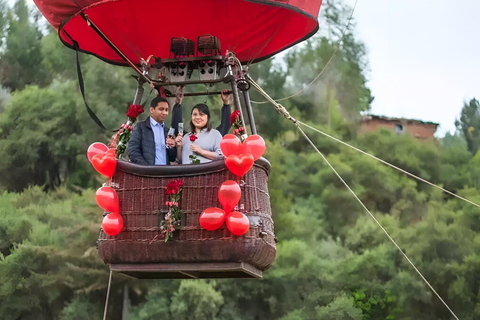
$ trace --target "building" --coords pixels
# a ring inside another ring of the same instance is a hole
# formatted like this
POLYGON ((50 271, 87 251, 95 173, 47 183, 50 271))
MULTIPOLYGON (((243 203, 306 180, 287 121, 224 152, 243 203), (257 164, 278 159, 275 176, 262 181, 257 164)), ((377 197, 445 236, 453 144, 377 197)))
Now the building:
POLYGON ((362 132, 371 132, 381 128, 387 129, 399 134, 405 134, 407 133, 420 140, 434 140, 434 134, 439 124, 438 123, 421 121, 412 119, 394 118, 372 115, 365 115, 361 121, 359 131, 362 132))

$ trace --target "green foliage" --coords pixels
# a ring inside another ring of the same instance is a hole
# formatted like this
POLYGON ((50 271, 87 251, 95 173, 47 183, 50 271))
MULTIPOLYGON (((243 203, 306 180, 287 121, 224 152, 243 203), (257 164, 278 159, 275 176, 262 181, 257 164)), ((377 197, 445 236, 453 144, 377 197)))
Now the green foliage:
POLYGON ((66 180, 70 173, 76 167, 75 158, 81 148, 88 143, 82 133, 82 127, 77 115, 75 106, 80 103, 69 93, 74 85, 71 81, 63 83, 54 83, 49 89, 42 89, 38 87, 29 87, 13 95, 12 99, 0 117, 1 136, 0 147, 4 152, 0 164, 0 171, 4 178, 3 185, 9 189, 18 191, 32 184, 44 185, 48 187, 59 186, 61 182, 66 180))
POLYGON ((462 132, 464 136, 467 143, 468 149, 474 156, 476 154, 480 146, 480 108, 479 101, 474 98, 467 103, 465 102, 461 112, 460 119, 455 122, 458 130, 462 132))
MULTIPOLYGON (((102 315, 108 276, 107 269, 94 249, 102 214, 94 202, 94 191, 104 180, 95 175, 85 155, 88 145, 95 141, 108 142, 110 133, 97 129, 86 113, 78 88, 73 53, 62 46, 53 30, 40 31, 35 16, 21 0, 12 9, 0 2, 0 40, 2 90, 0 94, 0 252, 0 319, 99 319, 102 315)), ((270 105, 255 105, 258 130, 267 141, 267 157, 272 165, 269 192, 278 240, 276 262, 261 281, 226 280, 138 281, 114 274, 108 313, 110 319, 121 318, 124 290, 128 290, 131 306, 130 319, 336 319, 413 319, 436 320, 451 319, 449 313, 324 162, 310 147, 292 124, 284 120, 270 105)), ((306 131, 311 139, 461 319, 480 319, 480 216, 478 208, 443 193, 322 136, 306 131)), ((354 22, 347 31, 334 58, 319 79, 301 95, 282 102, 292 115, 399 167, 445 187, 475 202, 480 203, 480 158, 475 133, 479 131, 478 102, 474 99, 465 105, 458 123, 459 132, 434 142, 424 141, 386 131, 357 135, 355 121, 373 99, 366 83, 368 68, 364 45, 354 37, 354 22)), ((274 98, 285 97, 305 88, 326 65, 335 50, 351 10, 340 2, 325 0, 322 12, 323 33, 287 52, 282 59, 273 59, 251 66, 249 72, 274 98)), ((117 128, 124 119, 124 113, 136 87, 128 69, 110 66, 90 56, 81 55, 88 102, 108 128, 117 128)), ((263 101, 260 96, 252 92, 252 100, 263 101)))
MULTIPOLYGON (((12 8, 2 12, 6 17, 6 21, 0 16, 0 27, 6 26, 5 49, 1 54, 0 71, 0 79, 2 86, 10 88, 12 90, 21 90, 28 84, 46 84, 47 71, 42 64, 42 55, 38 54, 41 49, 41 40, 43 36, 37 23, 38 17, 38 13, 33 13, 28 7, 25 0, 17 0, 12 8)), ((6 10, 5 8, 0 5, 0 9, 6 10)))
MULTIPOLYGON (((62 188, 54 192, 47 193, 36 187, 25 190, 22 194, 6 193, 0 194, 0 233, 2 237, 2 252, 0 263, 0 319, 11 319, 98 319, 102 313, 108 277, 108 269, 99 258, 95 245, 101 218, 101 212, 95 204, 93 191, 89 191, 82 195, 75 195, 62 188)), ((121 302, 123 284, 128 284, 137 292, 141 292, 141 285, 121 277, 114 277, 110 303, 114 304, 121 302)), ((112 307, 109 311, 113 319, 118 319, 121 310, 112 307)))
POLYGON ((392 296, 389 291, 386 291, 384 296, 376 295, 372 297, 368 297, 363 291, 359 290, 360 291, 356 291, 352 294, 355 302, 356 307, 362 310, 363 314, 362 320, 377 319, 396 320, 394 313, 401 311, 402 310, 398 308, 394 310, 391 305, 396 302, 396 298, 392 296))
POLYGON ((102 309, 99 302, 95 302, 89 301, 87 296, 82 295, 78 295, 63 308, 60 319, 65 320, 92 320, 101 319, 103 315, 101 311, 102 309))
MULTIPOLYGON (((218 314, 221 308, 224 303, 224 299, 221 292, 216 289, 216 282, 203 280, 193 281, 184 280, 179 282, 172 282, 166 286, 162 285, 158 288, 151 290, 146 297, 146 301, 142 304, 134 308, 132 312, 132 319, 137 320, 144 320, 156 318, 173 318, 183 320, 197 320, 218 319, 218 314)), ((162 282, 158 284, 166 283, 162 282)))

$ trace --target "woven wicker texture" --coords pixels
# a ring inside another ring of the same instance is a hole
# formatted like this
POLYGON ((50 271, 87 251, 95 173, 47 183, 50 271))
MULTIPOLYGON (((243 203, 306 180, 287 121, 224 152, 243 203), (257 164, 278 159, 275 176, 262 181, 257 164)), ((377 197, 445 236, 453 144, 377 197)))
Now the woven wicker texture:
POLYGON ((209 173, 192 175, 187 173, 183 176, 152 177, 145 174, 139 175, 128 170, 117 170, 112 179, 112 186, 118 193, 120 204, 120 212, 124 221, 124 230, 118 235, 113 237, 106 235, 101 229, 98 241, 98 248, 101 256, 106 264, 137 263, 177 263, 200 262, 247 262, 261 270, 266 270, 274 263, 276 251, 274 230, 267 184, 268 178, 268 170, 260 164, 256 164, 243 178, 240 184, 242 193, 237 209, 250 219, 250 229, 245 235, 237 237, 231 234, 225 226, 213 231, 203 230, 199 224, 199 217, 202 211, 209 207, 221 207, 217 195, 219 186, 226 180, 236 180, 235 176, 224 167, 209 173), (159 225, 168 209, 164 202, 170 199, 165 193, 167 183, 174 179, 181 179, 184 185, 179 206, 183 213, 181 229, 174 233, 174 239, 164 243, 159 225))

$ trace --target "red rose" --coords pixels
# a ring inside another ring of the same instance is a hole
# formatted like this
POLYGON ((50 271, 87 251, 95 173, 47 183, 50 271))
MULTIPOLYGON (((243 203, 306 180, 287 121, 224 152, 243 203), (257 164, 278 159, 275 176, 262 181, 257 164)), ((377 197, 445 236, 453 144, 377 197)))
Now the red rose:
POLYGON ((237 131, 241 132, 245 132, 245 130, 246 130, 244 126, 241 127, 237 129, 239 130, 237 131))
POLYGON ((190 141, 193 142, 199 138, 197 136, 192 134, 191 136, 190 134, 190 141))
POLYGON ((179 180, 173 180, 169 182, 166 187, 166 193, 167 195, 176 194, 179 192, 180 187, 184 185, 183 181, 179 180))
POLYGON ((130 105, 130 106, 126 114, 128 118, 136 119, 138 116, 139 115, 144 112, 144 108, 140 105, 130 105))
POLYGON ((230 125, 233 125, 239 116, 240 115, 240 111, 239 110, 235 110, 235 111, 231 113, 230 118, 230 125))

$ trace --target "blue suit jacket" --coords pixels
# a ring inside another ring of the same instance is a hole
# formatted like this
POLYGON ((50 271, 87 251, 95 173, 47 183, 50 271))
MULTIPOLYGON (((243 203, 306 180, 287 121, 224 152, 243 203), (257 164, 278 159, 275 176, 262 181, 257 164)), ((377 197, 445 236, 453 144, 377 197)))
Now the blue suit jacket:
MULTIPOLYGON (((150 122, 150 117, 147 117, 145 120, 138 123, 133 130, 130 139, 127 150, 130 161, 137 164, 146 165, 155 165, 155 144, 153 131, 150 122)), ((175 161, 177 151, 175 147, 169 149, 165 149, 166 154, 167 164, 175 161)), ((165 137, 167 137, 168 132, 168 128, 164 125, 165 137)))

